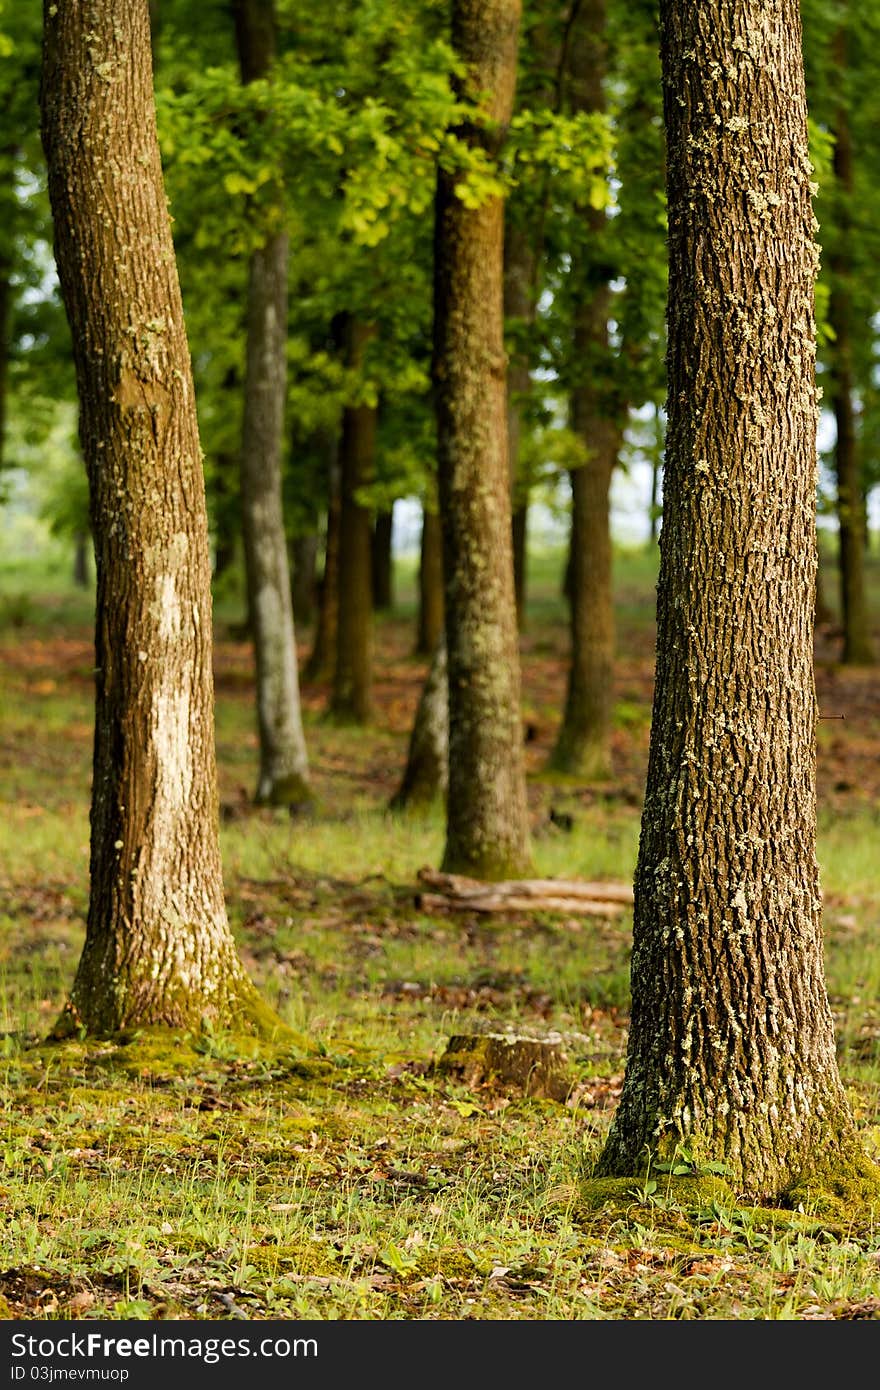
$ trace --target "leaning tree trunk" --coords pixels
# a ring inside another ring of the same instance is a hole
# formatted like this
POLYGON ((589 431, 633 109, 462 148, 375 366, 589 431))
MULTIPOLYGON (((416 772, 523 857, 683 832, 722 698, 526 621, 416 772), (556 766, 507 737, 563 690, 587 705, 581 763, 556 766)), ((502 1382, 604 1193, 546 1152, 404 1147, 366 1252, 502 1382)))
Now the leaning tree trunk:
POLYGON ((418 625, 416 653, 420 655, 432 655, 444 630, 444 597, 442 555, 442 530, 439 514, 423 505, 423 514, 420 552, 418 625))
POLYGON ((131 1025, 197 1026, 205 1019, 224 1026, 262 1009, 237 957, 225 910, 218 837, 213 714, 210 567, 203 477, 191 369, 156 133, 147 0, 45 0, 42 83, 42 125, 61 289, 72 331, 80 405, 80 431, 88 472, 97 575, 95 743, 91 817, 91 890, 85 943, 70 999, 57 1030, 107 1034, 131 1025))
MULTIPOLYGON (((834 332, 831 354, 831 395, 836 425, 835 462, 839 535, 839 573, 843 639, 842 662, 867 665, 874 662, 865 586, 866 514, 855 419, 853 369, 853 330, 851 222, 854 193, 853 149, 846 101, 842 99, 835 114, 833 167, 838 193, 838 211, 835 243, 830 257, 831 283, 829 323, 834 332)), ((838 70, 845 74, 847 61, 847 34, 842 27, 835 36, 834 53, 838 70)))
MULTIPOLYGON (((441 168, 438 177, 435 243, 434 351, 433 376, 438 427, 438 481, 442 524, 449 700, 449 781, 444 869, 486 878, 517 876, 529 865, 530 857, 520 702, 520 674, 513 573, 503 334, 503 200, 493 195, 472 209, 458 196, 456 174, 441 168)), ((452 42, 466 72, 465 91, 482 99, 491 127, 469 123, 459 133, 462 139, 495 154, 510 118, 516 77, 519 0, 453 0, 452 42)))
MULTIPOLYGON (((372 705, 372 676, 371 631, 372 627, 371 518, 369 509, 362 505, 358 492, 372 481, 375 464, 377 413, 375 407, 364 402, 347 406, 344 410, 341 447, 341 500, 339 533, 337 642, 331 713, 339 721, 361 724, 369 722, 372 705)), ((349 323, 348 363, 352 369, 361 369, 368 344, 375 335, 375 326, 354 320, 349 323)))
MULTIPOLYGON (((284 232, 273 232, 251 254, 247 295, 245 395, 240 477, 242 518, 249 615, 255 656, 260 765, 255 799, 260 803, 294 806, 310 802, 309 771, 301 712, 290 573, 282 502, 282 463, 286 376, 288 238, 284 232)), ((236 35, 242 79, 245 84, 266 77, 274 61, 275 33, 273 0, 235 0, 236 35)))
MULTIPOLYGON (((610 504, 610 484, 622 440, 621 409, 609 390, 611 370, 608 324, 611 294, 606 271, 598 270, 594 262, 601 251, 607 219, 602 211, 591 210, 585 215, 590 238, 584 250, 573 257, 572 277, 579 290, 574 327, 574 352, 577 375, 571 398, 571 426, 586 450, 585 461, 571 473, 572 507, 569 582, 571 650, 565 712, 551 760, 556 769, 593 781, 610 776, 615 641, 610 504)), ((606 0, 585 0, 579 11, 572 47, 571 95, 574 111, 598 113, 605 111, 604 83, 607 63, 606 0)))
POLYGON ((837 1067, 833 1025, 824 983, 820 895, 815 847, 815 696, 812 659, 815 570, 816 403, 813 286, 816 271, 800 20, 796 0, 756 7, 750 0, 663 0, 661 5, 670 247, 667 446, 658 605, 656 680, 648 774, 635 885, 632 1010, 623 1094, 597 1171, 621 1176, 643 1171, 648 1157, 672 1160, 684 1150, 696 1164, 720 1163, 740 1192, 777 1200, 798 1184, 852 1156, 853 1124, 837 1067))
POLYGON ((448 681, 446 641, 441 633, 421 694, 408 747, 407 761, 401 784, 390 803, 391 809, 404 810, 429 806, 446 795, 448 783, 448 681))

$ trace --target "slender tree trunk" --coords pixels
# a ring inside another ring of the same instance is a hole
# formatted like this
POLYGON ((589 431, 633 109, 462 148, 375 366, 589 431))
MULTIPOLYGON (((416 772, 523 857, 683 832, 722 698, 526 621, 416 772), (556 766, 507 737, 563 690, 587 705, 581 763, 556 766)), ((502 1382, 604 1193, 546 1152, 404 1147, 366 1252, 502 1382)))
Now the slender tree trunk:
POLYGON ((89 536, 87 532, 78 531, 74 537, 73 583, 80 588, 89 588, 89 571, 88 560, 89 536))
POLYGON ((407 761, 401 785, 390 803, 392 809, 401 810, 428 806, 446 795, 448 783, 448 742, 449 736, 447 656, 445 639, 441 633, 421 694, 409 743, 407 761))
POLYGON ((223 1026, 265 1013, 237 958, 226 915, 219 849, 213 715, 210 567, 203 477, 191 369, 155 127, 147 0, 47 0, 44 11, 42 121, 60 284, 72 331, 97 565, 96 708, 91 824, 91 887, 86 940, 68 1005, 56 1030, 107 1034, 132 1025, 198 1026, 204 1019, 223 1026))
POLYGON ((373 591, 373 605, 376 611, 387 611, 393 607, 393 514, 390 510, 379 512, 375 519, 372 535, 371 550, 371 564, 373 591))
POLYGON ((334 671, 338 631, 339 551, 341 501, 341 473, 338 443, 329 459, 328 478, 328 498, 323 570, 320 586, 317 625, 313 644, 305 672, 305 679, 312 683, 330 679, 334 671))
POLYGON ((526 543, 528 500, 528 484, 522 473, 520 454, 524 409, 531 390, 531 376, 528 357, 524 353, 521 346, 524 329, 533 326, 535 313, 536 258, 525 232, 507 223, 505 231, 504 260, 504 318, 517 324, 519 344, 512 353, 507 372, 507 430, 512 512, 514 581, 518 626, 522 628, 524 619, 526 584, 526 543))
MULTIPOLYGON (((296 643, 282 497, 282 463, 286 374, 288 237, 284 232, 274 232, 251 254, 247 298, 247 346, 240 484, 249 613, 255 655, 260 761, 256 800, 261 803, 296 806, 312 800, 300 702, 296 643)), ((273 0, 235 0, 236 34, 242 78, 245 83, 265 77, 273 67, 275 42, 273 0)))
POLYGON ((816 268, 800 20, 796 0, 756 9, 750 0, 661 0, 661 36, 668 157, 669 249, 668 439, 658 601, 657 666, 647 785, 635 886, 632 1011, 623 1094, 597 1171, 610 1175, 643 1172, 647 1155, 671 1160, 684 1150, 696 1164, 721 1163, 736 1188, 751 1198, 796 1200, 798 1186, 853 1158, 854 1128, 838 1069, 823 971, 820 894, 815 849, 815 695, 812 666, 816 487, 813 285, 816 268))
POLYGON ((231 455, 223 454, 214 459, 216 466, 212 482, 214 522, 214 580, 220 579, 234 564, 239 531, 233 518, 240 515, 237 503, 238 486, 235 503, 230 495, 229 477, 238 475, 238 460, 231 455))
POLYGON ((11 264, 9 258, 0 253, 0 470, 3 466, 6 425, 9 365, 9 343, 12 295, 11 290, 11 264))
MULTIPOLYGON (((854 408, 851 220, 854 191, 853 151, 846 101, 840 101, 835 117, 833 167, 838 193, 838 211, 835 243, 830 257, 831 283, 829 322, 834 334, 831 362, 831 393, 836 425, 835 461, 839 534, 839 565, 844 664, 871 665, 874 660, 865 588, 865 545, 866 521, 854 408)), ((834 51, 838 72, 845 74, 847 67, 847 34, 842 27, 835 37, 834 51)))
POLYGON ((424 507, 420 553, 418 630, 416 652, 420 656, 433 654, 444 630, 444 598, 442 552, 442 528, 439 514, 424 507))
MULTIPOLYGON (((457 195, 455 175, 442 169, 438 177, 435 253, 434 385, 438 427, 438 481, 442 524, 449 701, 449 781, 444 869, 492 879, 520 875, 530 862, 520 697, 520 675, 513 573, 503 328, 503 202, 492 196, 472 210, 457 195)), ((496 149, 510 119, 516 75, 519 0, 453 0, 452 45, 466 70, 465 88, 483 98, 492 129, 470 125, 458 133, 468 143, 496 149)))
MULTIPOLYGON (((0 471, 3 467, 8 399, 10 347, 12 320, 13 292, 12 279, 13 264, 11 255, 5 247, 0 246, 0 471)), ((4 185, 4 200, 8 199, 11 206, 15 196, 14 162, 16 153, 16 145, 9 143, 0 148, 0 172, 4 185)), ((8 109, 0 112, 3 119, 8 120, 8 109)), ((11 217, 11 207, 3 210, 11 217)))
MULTIPOLYGON (((371 715, 372 660, 371 656, 372 602, 371 513, 358 499, 358 491, 371 482, 374 475, 377 413, 372 405, 359 404, 346 407, 343 417, 341 449, 341 496, 338 575, 338 615, 336 659, 331 712, 336 719, 357 724, 368 723, 371 715)), ((362 369, 366 349, 376 332, 374 325, 351 320, 349 324, 348 362, 352 369, 362 369)))
MULTIPOLYGON (((594 781, 610 777, 615 640, 610 512, 610 483, 622 441, 620 406, 611 399, 608 323, 611 295, 606 273, 592 264, 603 241, 607 218, 602 211, 590 210, 586 215, 591 241, 582 260, 573 262, 572 275, 581 292, 575 309, 574 354, 578 378, 571 397, 572 428, 586 447, 586 461, 571 473, 572 509, 570 553, 570 612, 571 652, 565 712, 551 761, 557 769, 594 781)), ((605 110, 604 83, 607 63, 606 14, 605 0, 583 0, 572 40, 571 100, 574 111, 599 113, 605 110)))
POLYGON ((661 468, 660 457, 654 457, 651 466, 652 470, 649 521, 649 538, 651 549, 655 546, 658 537, 659 509, 658 505, 661 468))
POLYGON ((310 626, 314 620, 318 542, 318 533, 313 531, 295 537, 292 547, 293 555, 292 599, 294 612, 298 621, 302 627, 310 626))

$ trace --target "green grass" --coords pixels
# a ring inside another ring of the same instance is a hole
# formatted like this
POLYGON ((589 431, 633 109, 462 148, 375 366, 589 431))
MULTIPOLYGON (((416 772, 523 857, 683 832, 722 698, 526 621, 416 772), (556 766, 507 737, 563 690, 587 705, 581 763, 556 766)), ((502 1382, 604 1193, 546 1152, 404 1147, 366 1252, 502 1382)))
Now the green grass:
MULTIPOLYGON (((230 1036, 136 1036, 123 1043, 43 1043, 75 971, 87 905, 91 691, 89 605, 78 595, 33 592, 29 613, 0 619, 0 771, 6 796, 0 831, 0 1200, 4 1230, 0 1311, 30 1318, 230 1318, 229 1299, 249 1318, 505 1320, 714 1319, 842 1319, 880 1316, 880 1231, 864 1210, 836 1219, 748 1208, 730 1196, 687 1191, 659 1175, 594 1208, 583 1197, 583 1178, 602 1143, 619 1090, 626 1042, 630 921, 542 915, 494 919, 424 913, 415 904, 418 868, 439 862, 445 829, 439 812, 412 821, 385 810, 405 755, 407 723, 421 668, 410 660, 411 595, 401 579, 399 611, 378 625, 380 679, 399 683, 372 730, 341 730, 322 718, 322 692, 307 692, 307 735, 322 811, 309 822, 247 805, 256 763, 253 699, 246 649, 225 643, 223 623, 235 620, 232 603, 219 617, 217 737, 223 818, 221 836, 229 916, 248 970, 303 1041, 299 1049, 259 1051, 230 1036), (435 1067, 451 1034, 508 1028, 562 1034, 573 1086, 567 1102, 529 1097, 515 1086, 470 1086, 435 1067)), ((639 840, 638 787, 647 743, 655 558, 643 552, 617 557, 623 675, 616 708, 620 778, 605 796, 544 773, 564 680, 565 631, 558 555, 534 558, 534 597, 524 640, 526 698, 540 726, 528 782, 538 874, 631 879, 639 840), (550 807, 571 812, 569 831, 550 820, 550 807)), ((823 800, 818 845, 826 900, 827 970, 843 1072, 869 1153, 880 1153, 880 888, 875 861, 877 809, 857 788, 823 800)), ((827 735, 864 756, 868 714, 827 735)))

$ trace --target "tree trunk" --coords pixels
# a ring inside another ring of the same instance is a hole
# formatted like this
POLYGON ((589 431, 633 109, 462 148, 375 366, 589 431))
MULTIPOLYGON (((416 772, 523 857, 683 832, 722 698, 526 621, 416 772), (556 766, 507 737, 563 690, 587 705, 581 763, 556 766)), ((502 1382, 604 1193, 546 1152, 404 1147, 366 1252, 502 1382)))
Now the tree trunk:
POLYGON ((376 611, 389 611, 393 606, 393 510, 378 512, 373 526, 371 542, 371 565, 373 592, 373 606, 376 611))
MULTIPOLYGON (((833 167, 838 197, 836 237, 829 260, 831 275, 828 321, 835 334, 831 352, 831 394, 836 426, 835 462, 839 532, 839 569, 843 642, 842 661, 847 664, 868 665, 874 661, 865 589, 865 547, 866 521, 853 396, 853 332, 851 223, 854 192, 853 150, 846 101, 840 101, 835 117, 833 167)), ((847 34, 842 27, 835 36, 834 51, 837 70, 844 75, 847 65, 847 34)))
POLYGON ((318 540, 317 532, 311 532, 295 537, 292 545, 293 557, 292 600, 295 617, 302 627, 310 626, 314 620, 318 540))
POLYGON ((527 592, 528 500, 515 503, 512 518, 512 533, 514 580, 514 591, 518 626, 521 630, 525 624, 525 611, 527 592))
MULTIPOLYGON (((274 232, 251 254, 247 298, 247 342, 240 486, 249 614, 255 655, 260 764, 255 800, 262 804, 298 806, 312 800, 301 712, 290 574, 282 505, 282 464, 286 374, 288 237, 284 232, 274 232)), ((236 35, 242 79, 246 83, 265 77, 273 66, 275 41, 273 0, 235 0, 236 35)))
POLYGON ((77 531, 74 537, 73 583, 80 588, 89 588, 89 569, 88 560, 89 536, 87 532, 77 531))
POLYGON ((423 506, 423 520, 421 541, 419 575, 419 608, 416 653, 420 655, 429 655, 433 653, 444 630, 444 599, 442 553, 442 529, 439 514, 423 506))
POLYGON ((85 947, 58 1033, 82 1028, 101 1035, 134 1025, 198 1027, 204 1019, 223 1026, 265 1013, 237 958, 226 916, 218 838, 213 713, 210 569, 204 486, 191 369, 155 126, 147 0, 47 0, 44 12, 42 123, 61 289, 72 331, 80 405, 80 432, 88 473, 97 570, 96 707, 91 825, 91 889, 85 947))
MULTIPOLYGON (((358 499, 358 491, 372 481, 374 471, 377 416, 375 407, 365 404, 348 405, 344 410, 341 447, 341 497, 338 574, 338 616, 336 658, 331 714, 339 721, 357 724, 368 723, 371 715, 371 630, 372 626, 371 513, 358 499)), ((368 343, 375 337, 375 326, 351 320, 348 332, 348 360, 350 368, 361 369, 368 343)))
POLYGON ((446 795, 448 783, 448 739, 449 735, 447 653, 445 639, 441 633, 422 691, 409 744, 406 767, 400 787, 390 803, 392 809, 399 810, 429 806, 446 795))
POLYGON ((816 268, 800 20, 796 0, 756 10, 749 0, 661 0, 661 35, 668 159, 669 249, 668 437, 658 602, 656 678, 647 785, 635 885, 632 1008, 624 1088, 597 1172, 623 1176, 644 1170, 647 1158, 721 1164, 740 1193, 776 1201, 853 1154, 853 1123, 839 1075, 823 969, 820 893, 815 848, 815 695, 812 664, 815 569, 816 418, 813 287, 816 268))
POLYGON ((317 624, 313 645, 303 678, 312 683, 330 679, 334 671, 338 629, 339 557, 339 544, 341 501, 341 475, 338 446, 329 461, 327 514, 323 571, 320 585, 317 624))
MULTIPOLYGON (((477 209, 467 207, 457 194, 455 174, 441 168, 438 177, 435 244, 434 337, 433 377, 438 427, 438 481, 442 525, 449 698, 449 781, 444 869, 497 879, 522 873, 530 861, 520 697, 520 675, 513 574, 502 298, 503 266, 503 201, 490 196, 477 209)), ((453 0, 452 45, 466 70, 465 91, 481 97, 492 128, 470 123, 458 132, 463 141, 496 152, 510 119, 516 75, 519 0, 453 0)))
MULTIPOLYGON (((606 271, 598 266, 606 223, 605 212, 590 210, 585 214, 591 238, 585 253, 573 261, 571 274, 579 291, 575 310, 574 354, 577 377, 571 400, 572 427, 586 448, 586 461, 571 472, 572 510, 569 572, 571 652, 565 712, 551 760, 556 769, 593 781, 610 777, 615 641, 609 487, 623 437, 618 404, 611 400, 608 322, 611 295, 606 271)), ((572 42, 571 96, 573 111, 599 113, 605 111, 604 83, 607 63, 606 14, 605 0, 583 0, 572 42)))
POLYGON ((524 409, 531 390, 531 377, 528 357, 523 351, 524 332, 533 326, 535 313, 536 258, 524 231, 507 223, 505 230, 504 257, 504 320, 516 324, 515 343, 507 369, 507 435, 512 511, 514 582, 518 627, 523 628, 526 576, 526 526, 528 503, 528 481, 521 475, 520 452, 524 409))

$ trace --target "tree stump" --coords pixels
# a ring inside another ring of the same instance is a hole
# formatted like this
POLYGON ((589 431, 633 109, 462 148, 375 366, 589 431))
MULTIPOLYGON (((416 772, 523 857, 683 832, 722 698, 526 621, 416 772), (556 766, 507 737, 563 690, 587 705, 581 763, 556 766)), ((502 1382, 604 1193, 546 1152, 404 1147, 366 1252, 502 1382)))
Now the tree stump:
POLYGON ((545 1039, 495 1033, 452 1036, 436 1065, 438 1070, 461 1080, 470 1087, 487 1086, 515 1086, 529 1096, 564 1100, 572 1090, 573 1079, 560 1035, 550 1034, 545 1039))

